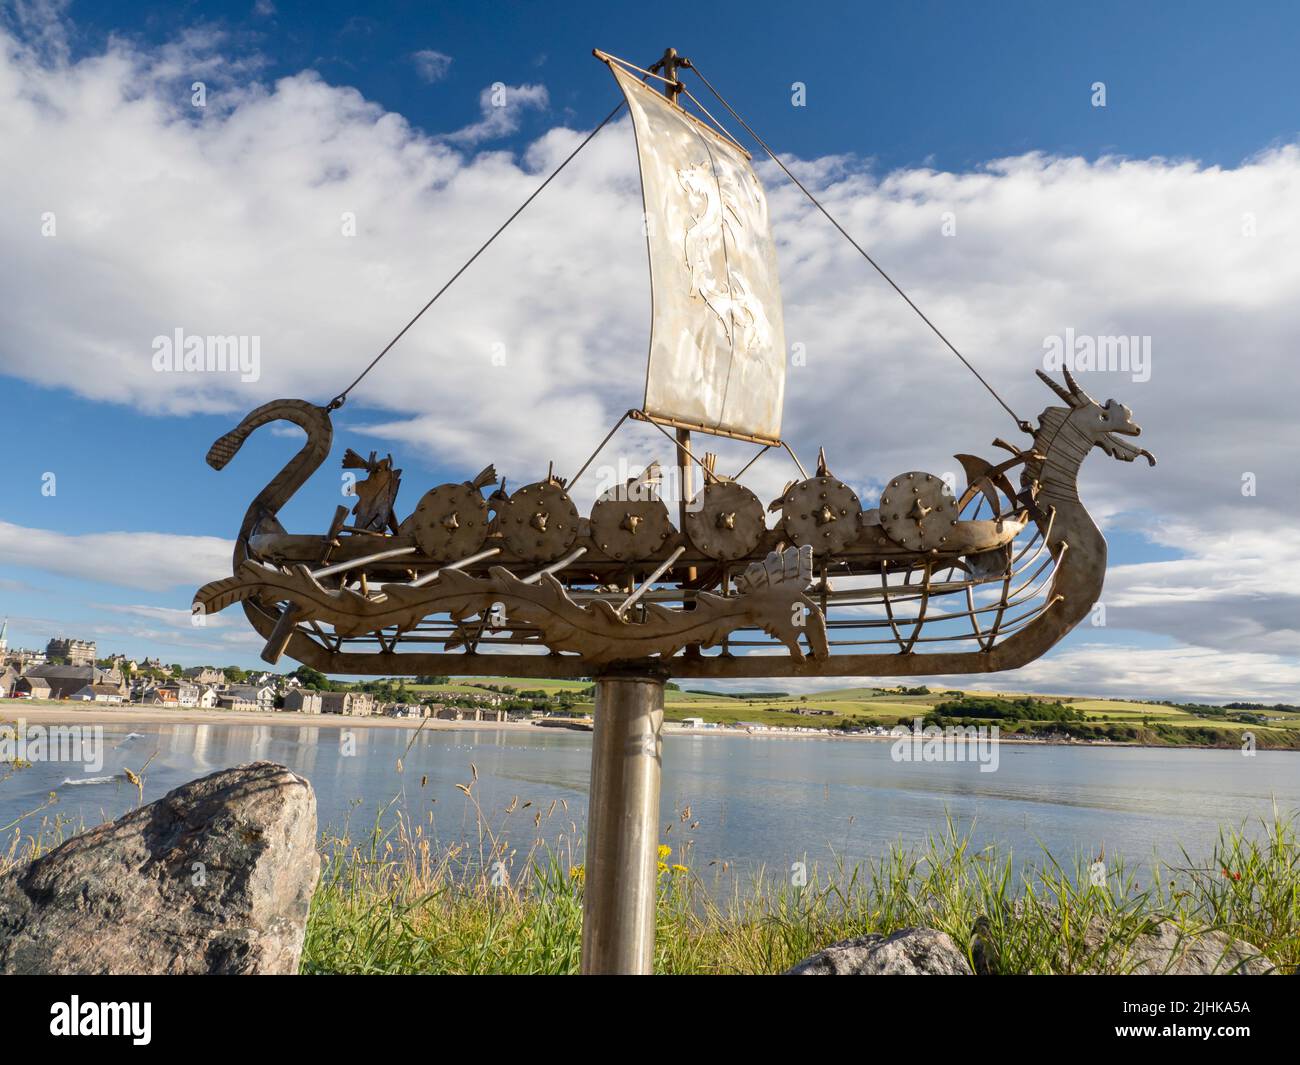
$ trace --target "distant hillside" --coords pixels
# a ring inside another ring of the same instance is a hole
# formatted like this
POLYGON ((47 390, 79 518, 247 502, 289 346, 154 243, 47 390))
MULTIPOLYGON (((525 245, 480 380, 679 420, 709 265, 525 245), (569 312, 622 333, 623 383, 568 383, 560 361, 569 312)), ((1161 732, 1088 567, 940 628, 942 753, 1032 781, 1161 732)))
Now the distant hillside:
MULTIPOLYGON (((910 724, 914 719, 996 723, 1005 734, 1068 735, 1080 739, 1177 745, 1241 746, 1244 732, 1253 733, 1258 747, 1300 748, 1300 711, 1293 707, 1189 706, 1072 696, 953 689, 941 686, 850 687, 800 695, 687 691, 674 684, 665 693, 665 720, 679 722, 691 717, 718 724, 755 723, 825 729, 910 724), (1005 709, 1017 704, 1029 708, 1021 715, 1005 709), (979 713, 981 707, 998 706, 998 713, 979 713), (940 706, 948 709, 935 717, 940 706)), ((489 677, 485 678, 450 678, 442 685, 406 685, 417 695, 460 694, 486 689, 541 694, 577 714, 592 712, 592 682, 489 677)))

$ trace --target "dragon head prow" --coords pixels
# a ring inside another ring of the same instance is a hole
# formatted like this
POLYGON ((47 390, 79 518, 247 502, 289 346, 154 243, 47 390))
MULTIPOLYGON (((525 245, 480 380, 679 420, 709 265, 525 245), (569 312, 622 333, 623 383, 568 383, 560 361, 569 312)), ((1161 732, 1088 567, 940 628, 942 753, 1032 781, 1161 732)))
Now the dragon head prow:
POLYGON ((1070 423, 1091 439, 1093 445, 1119 461, 1131 462, 1141 456, 1146 458, 1151 466, 1156 465, 1156 458, 1146 449, 1136 447, 1123 438, 1140 436, 1141 428, 1134 422, 1131 409, 1111 398, 1102 404, 1093 399, 1081 388, 1067 369, 1063 369, 1066 386, 1061 386, 1040 369, 1035 372, 1049 388, 1068 404, 1070 423))

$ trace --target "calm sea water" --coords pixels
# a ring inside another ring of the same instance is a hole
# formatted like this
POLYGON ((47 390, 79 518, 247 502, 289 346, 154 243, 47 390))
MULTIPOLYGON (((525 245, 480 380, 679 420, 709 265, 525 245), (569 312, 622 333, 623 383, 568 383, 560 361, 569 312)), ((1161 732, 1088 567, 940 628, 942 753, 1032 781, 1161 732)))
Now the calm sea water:
MULTIPOLYGON (((1163 750, 1003 745, 997 772, 981 772, 975 763, 897 763, 886 742, 668 735, 664 740, 663 839, 678 852, 688 838, 697 868, 717 860, 737 869, 782 870, 795 861, 857 860, 880 854, 892 841, 914 842, 942 829, 949 815, 981 845, 994 842, 1027 863, 1041 859, 1043 846, 1063 861, 1100 850, 1145 865, 1155 854, 1172 861, 1183 846, 1195 858, 1208 857, 1219 827, 1271 819, 1274 801, 1284 814, 1300 811, 1300 754, 1281 752, 1163 750)), ((92 775, 78 765, 39 762, 0 783, 0 826, 8 825, 56 793, 57 804, 19 823, 29 831, 54 816, 92 823, 118 816, 139 802, 136 788, 124 778, 123 769, 144 770, 146 802, 213 770, 261 759, 284 763, 314 784, 322 828, 363 830, 398 810, 427 822, 441 841, 477 840, 476 815, 457 785, 471 782, 471 764, 478 769, 474 792, 487 816, 523 852, 539 837, 566 847, 585 830, 590 734, 559 731, 354 729, 355 754, 342 750, 340 729, 293 725, 138 725, 105 727, 105 765, 92 775), (556 809, 535 828, 534 813, 546 814, 554 800, 556 809), (519 810, 504 813, 516 796, 519 810)))

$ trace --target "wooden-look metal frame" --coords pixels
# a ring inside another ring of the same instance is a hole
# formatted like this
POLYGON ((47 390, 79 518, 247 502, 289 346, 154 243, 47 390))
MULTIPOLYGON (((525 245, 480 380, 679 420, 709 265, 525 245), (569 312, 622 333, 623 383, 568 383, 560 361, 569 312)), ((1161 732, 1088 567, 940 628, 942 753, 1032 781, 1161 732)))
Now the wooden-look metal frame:
POLYGON ((496 533, 473 555, 454 561, 429 559, 399 534, 347 529, 337 518, 324 539, 287 534, 275 514, 329 454, 329 412, 302 401, 279 401, 258 409, 212 447, 208 461, 221 469, 255 428, 285 418, 307 429, 308 444, 252 503, 239 534, 234 577, 205 586, 195 599, 205 611, 241 602, 252 625, 266 638, 268 660, 287 654, 324 673, 501 675, 567 678, 588 676, 628 652, 680 677, 903 676, 992 672, 1023 665, 1055 643, 1086 614, 1101 592, 1106 544, 1077 497, 1077 468, 1093 445, 1126 462, 1150 454, 1125 442, 1139 431, 1124 407, 1093 402, 1067 374, 1067 387, 1048 382, 1069 406, 1044 410, 1032 445, 997 466, 968 460, 972 482, 962 495, 961 522, 990 536, 979 555, 1004 550, 1007 564, 994 572, 976 573, 967 554, 908 551, 865 520, 859 540, 844 552, 800 563, 778 529, 766 529, 752 557, 721 563, 700 553, 681 532, 669 538, 655 555, 631 562, 604 558, 592 540, 577 536, 558 558, 542 563, 513 558, 496 533), (785 616, 795 603, 806 603, 805 629, 792 634, 785 616), (494 624, 488 608, 506 602, 508 625, 494 624), (1011 490, 1005 473, 1020 465, 1021 487, 1011 490), (984 507, 998 516, 981 524, 984 507))

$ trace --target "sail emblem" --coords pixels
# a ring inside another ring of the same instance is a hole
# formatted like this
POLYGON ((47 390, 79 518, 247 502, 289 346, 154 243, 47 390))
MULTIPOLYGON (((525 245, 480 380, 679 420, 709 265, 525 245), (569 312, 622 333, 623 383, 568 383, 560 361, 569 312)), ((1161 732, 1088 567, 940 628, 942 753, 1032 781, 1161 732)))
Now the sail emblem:
POLYGON ((743 274, 727 264, 727 245, 736 246, 740 241, 746 212, 740 209, 736 199, 745 194, 733 181, 723 182, 724 175, 715 174, 709 163, 704 162, 677 170, 678 181, 687 194, 690 216, 683 243, 690 282, 690 295, 703 301, 718 318, 734 355, 742 355, 771 346, 771 325, 761 301, 754 296, 743 274), (720 261, 722 270, 715 269, 715 261, 720 261))
POLYGON ((641 174, 652 297, 652 323, 643 410, 650 418, 705 432, 779 442, 785 381, 785 342, 775 249, 764 193, 745 150, 720 131, 682 109, 613 62, 610 68, 624 93, 632 116, 641 174))

